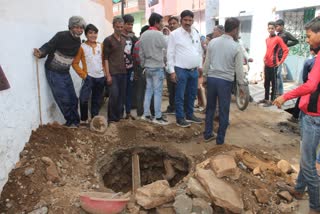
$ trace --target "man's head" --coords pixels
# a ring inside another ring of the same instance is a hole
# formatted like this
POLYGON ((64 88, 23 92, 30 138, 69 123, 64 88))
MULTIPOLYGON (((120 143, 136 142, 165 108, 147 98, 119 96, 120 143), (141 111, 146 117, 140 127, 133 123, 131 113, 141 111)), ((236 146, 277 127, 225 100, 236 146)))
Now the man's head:
POLYGON ((124 27, 124 20, 120 17, 116 17, 113 19, 113 23, 114 33, 118 35, 121 35, 122 32, 124 27))
POLYGON ((73 16, 69 18, 69 20, 68 27, 74 37, 79 37, 81 36, 86 25, 85 21, 84 20, 81 16, 73 16))
POLYGON ((192 11, 188 10, 184 10, 180 15, 181 25, 186 31, 191 32, 191 27, 194 21, 193 18, 194 20, 194 15, 192 11))
POLYGON ((284 22, 282 19, 278 19, 275 23, 275 28, 277 32, 282 32, 284 28, 285 23, 284 22))
POLYGON ((123 16, 124 24, 124 33, 126 33, 127 34, 132 32, 132 30, 134 22, 134 17, 132 15, 128 14, 127 14, 123 16))
POLYGON ((275 29, 276 31, 275 26, 276 25, 275 22, 271 21, 269 22, 268 23, 268 31, 270 36, 275 36, 275 29))
POLYGON ((177 17, 173 16, 171 16, 168 21, 170 31, 172 31, 178 28, 179 26, 179 19, 177 17))
POLYGON ((152 13, 149 18, 149 25, 152 27, 154 27, 158 29, 158 30, 162 30, 163 26, 163 18, 160 14, 156 13, 152 13))
POLYGON ((224 34, 225 30, 224 31, 224 26, 222 25, 218 25, 214 27, 212 35, 212 38, 216 38, 219 37, 224 34))
POLYGON ((317 17, 313 19, 305 25, 306 35, 306 41, 311 47, 315 49, 319 47, 320 45, 320 17, 317 17))
POLYGON ((85 29, 85 35, 87 38, 89 42, 96 42, 98 34, 98 28, 92 24, 88 24, 85 29))
POLYGON ((239 31, 240 23, 239 19, 232 17, 231 18, 227 18, 225 22, 224 29, 225 29, 225 33, 233 37, 234 40, 237 40, 239 36, 239 31))

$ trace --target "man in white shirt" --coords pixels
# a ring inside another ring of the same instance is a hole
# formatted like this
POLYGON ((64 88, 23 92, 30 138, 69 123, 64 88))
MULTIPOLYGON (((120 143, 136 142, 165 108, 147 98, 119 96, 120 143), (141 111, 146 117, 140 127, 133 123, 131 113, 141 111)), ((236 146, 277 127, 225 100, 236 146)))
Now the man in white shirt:
POLYGON ((194 15, 190 10, 185 10, 180 14, 181 26, 170 34, 168 42, 167 58, 171 80, 176 83, 175 105, 176 107, 176 122, 179 127, 189 127, 191 122, 194 123, 201 123, 202 121, 194 115, 194 102, 197 94, 198 82, 198 70, 202 73, 202 48, 199 33, 194 29, 192 27, 194 15), (186 108, 184 113, 184 96, 186 92, 186 108))

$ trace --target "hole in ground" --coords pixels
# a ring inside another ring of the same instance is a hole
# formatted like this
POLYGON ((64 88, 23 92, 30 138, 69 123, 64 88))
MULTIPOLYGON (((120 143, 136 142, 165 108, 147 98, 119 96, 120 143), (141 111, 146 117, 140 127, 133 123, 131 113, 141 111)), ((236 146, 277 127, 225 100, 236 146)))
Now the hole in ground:
POLYGON ((136 148, 122 149, 117 150, 107 157, 100 169, 104 184, 108 188, 116 192, 127 192, 132 190, 132 153, 137 150, 139 155, 140 168, 141 186, 149 184, 159 180, 164 180, 164 175, 169 175, 165 168, 164 163, 169 161, 174 170, 174 176, 168 181, 171 187, 174 186, 188 174, 191 167, 191 160, 189 159, 182 153, 165 151, 158 147, 134 147, 136 148))

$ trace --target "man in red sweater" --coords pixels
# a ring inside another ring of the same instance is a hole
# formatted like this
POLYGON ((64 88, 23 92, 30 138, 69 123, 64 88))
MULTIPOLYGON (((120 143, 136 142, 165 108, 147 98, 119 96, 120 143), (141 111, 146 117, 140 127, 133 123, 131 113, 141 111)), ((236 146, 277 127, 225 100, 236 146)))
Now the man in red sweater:
MULTIPOLYGON (((286 101, 297 97, 301 97, 299 105, 301 112, 300 117, 301 133, 302 141, 300 150, 301 152, 300 169, 295 188, 284 184, 279 184, 279 187, 287 190, 297 198, 301 198, 307 187, 309 198, 310 214, 320 213, 320 180, 316 168, 316 155, 318 146, 320 142, 320 101, 319 97, 320 91, 320 57, 317 57, 314 65, 310 73, 309 73, 307 82, 295 89, 274 100, 273 104, 278 106, 280 108, 282 104, 286 101)), ((306 40, 312 48, 316 48, 320 46, 320 16, 310 21, 305 27, 307 36, 306 40)))
POLYGON ((272 102, 275 98, 276 92, 276 77, 278 66, 283 63, 286 58, 288 54, 289 50, 288 48, 280 37, 275 35, 275 22, 269 22, 268 24, 268 28, 269 36, 266 40, 267 49, 264 57, 264 61, 265 65, 264 73, 265 79, 264 77, 265 98, 262 100, 258 102, 260 103, 264 103, 265 108, 266 107, 271 106, 272 102), (282 48, 283 52, 283 56, 279 62, 279 53, 282 48), (269 100, 270 88, 270 81, 272 85, 271 97, 271 101, 269 100))

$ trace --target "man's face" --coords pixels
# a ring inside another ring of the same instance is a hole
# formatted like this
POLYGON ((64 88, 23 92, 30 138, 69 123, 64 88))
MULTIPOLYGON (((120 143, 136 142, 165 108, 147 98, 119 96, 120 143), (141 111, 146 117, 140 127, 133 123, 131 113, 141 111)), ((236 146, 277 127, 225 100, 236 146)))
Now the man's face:
POLYGON ((275 26, 273 25, 268 25, 268 31, 270 35, 271 36, 275 35, 275 26))
POLYGON ((98 34, 98 33, 92 30, 89 30, 86 35, 87 38, 89 42, 96 42, 98 34))
POLYGON ((161 19, 160 23, 156 23, 154 27, 156 27, 160 32, 162 30, 164 26, 163 21, 163 19, 161 19))
POLYGON ((283 30, 283 26, 281 25, 277 25, 276 24, 275 29, 277 32, 282 32, 283 30))
POLYGON ((173 19, 168 22, 170 31, 172 31, 178 28, 179 26, 179 24, 177 20, 173 19))
POLYGON ((312 48, 316 48, 320 46, 320 32, 318 32, 316 33, 309 29, 309 30, 306 31, 306 41, 312 48))
POLYGON ((126 33, 131 33, 133 28, 133 23, 124 23, 124 28, 123 28, 126 33))
POLYGON ((80 37, 82 35, 83 31, 84 31, 83 26, 75 26, 71 28, 71 30, 74 36, 75 35, 76 37, 80 37))
POLYGON ((119 35, 122 33, 124 27, 124 23, 122 22, 116 22, 115 24, 114 22, 113 29, 114 27, 114 32, 119 35))
POLYGON ((181 19, 181 24, 183 28, 187 31, 191 31, 191 27, 193 23, 193 18, 190 16, 185 16, 185 17, 181 19))

